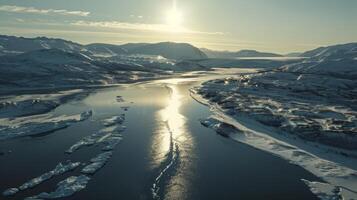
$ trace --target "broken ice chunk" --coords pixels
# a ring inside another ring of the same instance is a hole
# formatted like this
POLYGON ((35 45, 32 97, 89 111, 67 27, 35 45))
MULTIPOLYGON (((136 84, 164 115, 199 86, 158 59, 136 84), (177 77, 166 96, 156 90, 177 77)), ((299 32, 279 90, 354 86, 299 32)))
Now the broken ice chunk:
POLYGON ((10 188, 8 189, 3 192, 3 196, 10 196, 15 195, 18 191, 19 193, 19 189, 15 188, 10 188))
POLYGON ((219 120, 212 118, 207 118, 209 119, 200 120, 201 124, 206 127, 214 129, 216 132, 218 134, 224 137, 228 137, 233 133, 237 133, 241 131, 232 125, 224 122, 220 122, 219 120))
POLYGON ((110 137, 105 140, 104 143, 107 146, 105 146, 101 149, 104 151, 110 151, 114 149, 119 143, 122 139, 122 137, 118 136, 114 136, 116 137, 110 137))
POLYGON ((4 196, 8 196, 13 195, 19 191, 19 189, 23 191, 24 190, 35 187, 36 186, 47 180, 51 179, 54 176, 59 175, 72 170, 79 166, 80 164, 80 162, 74 162, 76 163, 68 162, 69 163, 65 164, 60 163, 52 170, 43 174, 38 177, 34 178, 27 182, 23 184, 19 188, 10 188, 4 191, 3 194, 4 196))
POLYGON ((116 99, 116 101, 120 103, 120 102, 124 102, 125 101, 122 96, 117 96, 116 99))
POLYGON ((124 122, 125 118, 125 114, 122 114, 118 116, 115 116, 111 118, 104 120, 104 126, 110 126, 118 124, 122 124, 124 122))
POLYGON ((100 154, 96 157, 90 160, 91 164, 88 165, 84 168, 83 168, 81 172, 87 174, 93 174, 105 165, 107 161, 111 158, 112 154, 112 151, 110 151, 108 152, 102 153, 100 154))
POLYGON ((97 143, 101 143, 105 142, 108 143, 108 138, 112 137, 121 136, 119 135, 115 135, 117 134, 124 131, 126 128, 125 126, 115 126, 111 127, 105 128, 89 136, 87 136, 83 138, 75 144, 70 147, 66 152, 66 153, 70 154, 84 146, 88 146, 93 145, 97 143))
POLYGON ((81 190, 85 188, 90 179, 90 178, 84 175, 79 175, 81 176, 72 176, 62 181, 57 184, 57 189, 53 192, 49 192, 51 193, 44 192, 40 194, 33 197, 27 198, 30 199, 48 199, 61 198, 68 197, 81 190))
POLYGON ((210 128, 212 128, 221 122, 216 119, 212 118, 206 118, 208 119, 204 119, 200 120, 200 123, 204 126, 210 128))
POLYGON ((128 111, 130 107, 128 106, 122 106, 121 109, 125 111, 128 111))
POLYGON ((88 119, 93 115, 93 111, 91 110, 89 111, 88 111, 81 113, 80 117, 80 121, 83 121, 88 119))
POLYGON ((66 172, 74 170, 74 169, 80 165, 80 162, 74 162, 76 163, 69 162, 68 163, 63 165, 64 164, 60 163, 52 170, 44 174, 29 181, 25 183, 18 188, 21 190, 25 190, 31 188, 32 188, 51 178, 54 176, 62 174, 66 172))
POLYGON ((83 138, 79 141, 70 147, 66 152, 66 153, 70 154, 79 149, 83 146, 88 146, 92 145, 96 143, 96 136, 95 138, 92 134, 91 136, 88 136, 83 138))

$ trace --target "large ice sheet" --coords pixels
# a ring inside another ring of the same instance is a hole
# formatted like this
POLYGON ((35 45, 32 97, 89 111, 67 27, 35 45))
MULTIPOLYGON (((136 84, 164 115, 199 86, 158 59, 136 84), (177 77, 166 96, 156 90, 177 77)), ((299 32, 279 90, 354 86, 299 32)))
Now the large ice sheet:
POLYGON ((87 111, 78 115, 66 116, 53 117, 48 115, 38 116, 33 118, 31 117, 27 117, 19 119, 11 120, 0 120, 0 140, 15 138, 19 137, 32 136, 53 132, 57 130, 63 129, 68 127, 74 123, 86 120, 92 115, 92 111, 87 111))

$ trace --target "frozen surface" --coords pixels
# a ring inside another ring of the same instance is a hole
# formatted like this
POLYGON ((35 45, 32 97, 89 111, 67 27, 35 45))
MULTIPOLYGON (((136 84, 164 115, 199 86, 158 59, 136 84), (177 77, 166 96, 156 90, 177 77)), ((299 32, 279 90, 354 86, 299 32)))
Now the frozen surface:
POLYGON ((93 174, 105 165, 112 156, 113 153, 110 151, 99 154, 97 157, 96 157, 90 160, 91 163, 89 164, 81 170, 82 173, 87 174, 93 174))
POLYGON ((43 115, 39 115, 28 117, 14 118, 16 119, 11 120, 7 118, 0 119, 0 140, 15 138, 19 137, 32 136, 53 132, 57 130, 66 128, 72 124, 78 122, 86 120, 92 115, 92 111, 87 111, 77 115, 68 116, 64 115, 62 116, 54 117, 48 114, 43 115))
POLYGON ((80 162, 68 162, 64 164, 60 163, 54 169, 39 176, 28 181, 23 184, 18 188, 10 188, 3 192, 3 195, 6 196, 13 195, 20 191, 21 190, 22 191, 33 188, 34 187, 50 179, 55 176, 63 174, 69 171, 71 171, 78 167, 80 164, 80 162))
POLYGON ((40 194, 33 197, 27 198, 28 200, 33 199, 51 199, 68 197, 81 190, 85 188, 90 179, 90 178, 84 175, 79 175, 81 176, 72 176, 62 181, 57 184, 57 188, 55 191, 47 193, 48 192, 44 192, 40 194))

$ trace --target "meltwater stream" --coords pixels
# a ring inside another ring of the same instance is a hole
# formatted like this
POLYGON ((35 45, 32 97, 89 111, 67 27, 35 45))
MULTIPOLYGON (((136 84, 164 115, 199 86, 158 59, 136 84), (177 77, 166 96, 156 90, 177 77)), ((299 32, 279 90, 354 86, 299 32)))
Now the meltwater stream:
MULTIPOLYGON (((122 134, 123 139, 113 151, 113 155, 103 168, 93 175, 84 189, 65 199, 107 200, 118 199, 187 199, 191 200, 202 199, 317 199, 300 179, 319 180, 306 171, 279 158, 220 136, 210 129, 201 126, 199 119, 206 118, 211 114, 208 108, 198 103, 190 97, 189 89, 199 84, 202 79, 168 79, 121 87, 102 89, 96 91, 81 101, 73 101, 58 107, 53 113, 57 115, 78 113, 88 110, 93 110, 92 118, 53 133, 34 138, 24 138, 0 142, 1 148, 11 150, 11 154, 0 156, 0 190, 3 191, 10 187, 15 187, 54 168, 57 163, 69 160, 83 163, 101 153, 101 149, 97 145, 86 146, 69 155, 64 153, 69 147, 84 137, 92 134, 103 128, 102 120, 125 113, 125 123, 126 129, 122 134), (117 102, 117 96, 122 96, 125 102, 117 102)), ((55 191, 57 183, 70 176, 78 176, 83 166, 73 171, 51 179, 29 190, 21 191, 13 197, 1 197, 0 199, 22 199, 44 192, 55 191)))

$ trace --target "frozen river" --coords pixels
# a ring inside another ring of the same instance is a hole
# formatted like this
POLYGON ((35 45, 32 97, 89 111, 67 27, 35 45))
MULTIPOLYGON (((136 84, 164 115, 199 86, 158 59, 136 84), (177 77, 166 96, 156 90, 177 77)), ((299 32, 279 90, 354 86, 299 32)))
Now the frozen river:
MULTIPOLYGON (((123 124, 127 127, 121 134, 123 138, 113 151, 113 155, 102 169, 98 171, 93 175, 87 175, 91 178, 84 189, 65 199, 107 200, 118 199, 205 199, 300 199, 317 199, 300 179, 320 180, 303 169, 280 158, 267 153, 218 135, 212 130, 201 125, 199 120, 211 116, 209 108, 195 101, 190 95, 189 89, 214 76, 202 78, 169 79, 96 90, 84 99, 68 102, 58 107, 52 111, 54 115, 67 115, 76 114, 89 110, 93 111, 92 117, 88 120, 76 123, 69 127, 49 134, 3 141, 0 142, 1 149, 13 151, 9 154, 0 156, 0 190, 18 186, 31 179, 51 170, 59 163, 68 160, 85 163, 103 151, 99 145, 86 146, 70 154, 64 153, 67 149, 83 138, 103 129, 103 120, 125 113, 125 120, 123 124)), ((21 191, 12 197, 1 197, 1 199, 20 199, 36 195, 42 192, 50 192, 56 190, 56 184, 70 176, 77 176, 81 174, 82 165, 73 171, 55 177, 29 190, 21 191)))

